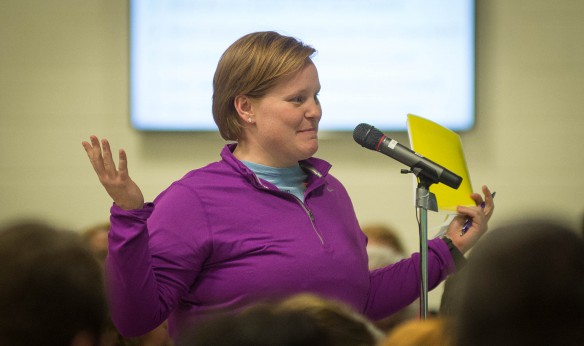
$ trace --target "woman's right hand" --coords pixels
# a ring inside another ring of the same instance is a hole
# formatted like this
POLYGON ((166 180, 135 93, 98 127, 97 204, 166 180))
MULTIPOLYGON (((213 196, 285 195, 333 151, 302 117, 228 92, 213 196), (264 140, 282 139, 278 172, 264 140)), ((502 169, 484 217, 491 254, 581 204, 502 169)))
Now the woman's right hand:
POLYGON ((139 209, 143 208, 144 202, 144 198, 140 189, 129 176, 127 166, 127 158, 124 149, 119 149, 119 169, 117 169, 113 159, 109 144, 106 138, 101 140, 101 145, 97 137, 92 135, 89 142, 83 140, 82 144, 96 173, 101 183, 113 200, 116 205, 125 210, 139 209))

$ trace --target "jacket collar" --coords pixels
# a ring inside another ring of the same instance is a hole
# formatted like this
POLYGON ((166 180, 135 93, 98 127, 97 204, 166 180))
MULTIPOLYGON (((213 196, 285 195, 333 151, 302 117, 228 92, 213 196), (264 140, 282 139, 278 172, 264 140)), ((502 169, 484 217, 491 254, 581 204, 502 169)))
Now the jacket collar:
MULTIPOLYGON (((326 177, 332 165, 326 161, 315 157, 312 157, 305 160, 299 161, 300 166, 305 169, 308 174, 307 184, 310 185, 326 177)), ((236 149, 237 143, 226 144, 221 153, 221 158, 233 168, 251 181, 255 185, 260 185, 261 187, 265 187, 258 179, 252 171, 233 155, 233 151, 236 149)))

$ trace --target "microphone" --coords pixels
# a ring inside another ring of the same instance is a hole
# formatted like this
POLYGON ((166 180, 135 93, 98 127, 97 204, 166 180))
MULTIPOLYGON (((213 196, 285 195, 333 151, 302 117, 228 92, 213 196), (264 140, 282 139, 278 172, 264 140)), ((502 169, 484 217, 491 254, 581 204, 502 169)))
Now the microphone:
POLYGON ((458 188, 462 182, 462 178, 449 170, 402 145, 396 141, 386 136, 375 127, 361 122, 355 129, 353 133, 353 137, 356 142, 365 148, 379 152, 391 157, 400 162, 410 167, 414 174, 421 175, 433 183, 442 183, 454 189, 458 188))

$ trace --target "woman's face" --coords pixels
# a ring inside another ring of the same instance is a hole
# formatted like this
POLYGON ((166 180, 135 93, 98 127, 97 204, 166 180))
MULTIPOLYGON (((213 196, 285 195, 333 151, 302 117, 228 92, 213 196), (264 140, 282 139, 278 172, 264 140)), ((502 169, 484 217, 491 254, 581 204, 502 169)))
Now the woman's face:
POLYGON ((285 79, 278 84, 259 100, 251 101, 252 117, 253 121, 246 134, 244 144, 247 148, 246 152, 252 155, 247 155, 242 159, 274 167, 289 167, 295 165, 299 161, 310 157, 318 150, 318 124, 322 115, 322 111, 318 96, 320 85, 317 70, 314 64, 310 60, 299 72, 285 79))

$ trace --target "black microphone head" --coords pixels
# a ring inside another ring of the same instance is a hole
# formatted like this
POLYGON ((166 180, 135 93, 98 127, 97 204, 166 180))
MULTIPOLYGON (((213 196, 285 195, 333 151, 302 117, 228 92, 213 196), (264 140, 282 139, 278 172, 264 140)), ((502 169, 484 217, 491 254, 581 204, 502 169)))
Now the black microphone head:
POLYGON ((383 133, 373 126, 365 123, 361 123, 354 129, 353 133, 353 137, 356 142, 362 146, 369 149, 373 150, 377 150, 377 146, 380 141, 384 135, 383 133))

